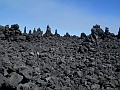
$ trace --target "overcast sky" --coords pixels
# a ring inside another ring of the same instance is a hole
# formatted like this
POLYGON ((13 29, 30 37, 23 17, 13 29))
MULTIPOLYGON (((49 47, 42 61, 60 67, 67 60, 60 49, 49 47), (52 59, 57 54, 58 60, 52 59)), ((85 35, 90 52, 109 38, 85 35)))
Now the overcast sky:
POLYGON ((0 23, 1 25, 5 25, 9 24, 9 25, 18 23, 20 26, 21 31, 23 31, 24 26, 27 26, 27 30, 33 30, 34 26, 35 28, 39 28, 40 27, 43 31, 44 32, 46 31, 46 27, 49 23, 53 34, 56 28, 60 34, 63 35, 67 32, 68 32, 72 35, 76 35, 80 36, 81 31, 82 32, 85 32, 86 34, 90 34, 90 31, 93 25, 98 24, 100 24, 102 29, 104 30, 105 27, 109 27, 110 28, 110 32, 117 34, 119 26, 120 26, 120 0, 0 0, 0 23))

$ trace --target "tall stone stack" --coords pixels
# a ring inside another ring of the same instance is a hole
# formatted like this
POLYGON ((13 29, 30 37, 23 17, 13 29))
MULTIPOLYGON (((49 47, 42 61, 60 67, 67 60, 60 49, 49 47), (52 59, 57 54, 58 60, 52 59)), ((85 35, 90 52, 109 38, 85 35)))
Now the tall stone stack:
POLYGON ((24 34, 26 35, 27 34, 26 31, 26 25, 24 28, 24 34))
POLYGON ((33 34, 32 33, 31 29, 30 31, 29 29, 29 35, 33 34))
POLYGON ((44 32, 40 30, 42 29, 38 28, 37 31, 37 36, 38 38, 42 37, 43 33, 44 32))
POLYGON ((59 35, 56 28, 54 36, 59 37, 60 37, 60 33, 59 35))
POLYGON ((35 29, 35 27, 33 31, 33 36, 35 40, 40 40, 42 38, 43 30, 42 32, 40 28, 39 27, 36 31, 35 29))
POLYGON ((95 43, 97 44, 95 45, 98 45, 99 39, 103 39, 104 37, 104 32, 101 28, 100 25, 97 24, 94 26, 93 27, 91 30, 91 36, 90 34, 91 38, 91 41, 95 43))
POLYGON ((95 24, 97 25, 93 26, 93 28, 91 30, 91 34, 94 38, 96 40, 103 37, 104 36, 104 32, 100 27, 100 25, 95 24))
POLYGON ((19 25, 17 24, 13 24, 15 25, 11 25, 10 30, 12 34, 10 34, 11 39, 14 40, 19 40, 19 36, 22 34, 19 28, 19 25))
POLYGON ((42 36, 45 37, 53 36, 53 34, 51 32, 51 27, 50 29, 49 25, 47 25, 47 29, 44 35, 42 36))
POLYGON ((120 39, 120 26, 119 29, 118 33, 117 38, 120 39))
POLYGON ((68 32, 63 36, 66 37, 70 37, 70 34, 68 32))

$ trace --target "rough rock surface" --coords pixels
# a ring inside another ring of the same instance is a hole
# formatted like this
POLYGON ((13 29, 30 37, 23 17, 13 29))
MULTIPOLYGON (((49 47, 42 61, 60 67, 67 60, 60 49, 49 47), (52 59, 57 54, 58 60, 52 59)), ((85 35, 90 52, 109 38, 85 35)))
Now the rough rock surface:
POLYGON ((36 32, 34 28, 34 32, 26 33, 26 26, 23 34, 19 29, 19 24, 14 24, 16 25, 12 25, 9 29, 9 25, 4 26, 0 26, 0 37, 4 36, 6 37, 0 38, 0 90, 120 90, 120 45, 119 32, 116 36, 109 32, 108 28, 106 28, 104 32, 99 25, 97 25, 93 26, 91 34, 87 36, 84 32, 83 34, 82 32, 81 37, 75 36, 71 36, 67 32, 65 36, 61 36, 57 33, 57 29, 55 32, 55 35, 52 34, 49 26, 47 26, 47 30, 45 34, 43 36, 43 33, 39 27, 36 32), (17 38, 20 37, 24 39, 17 38))

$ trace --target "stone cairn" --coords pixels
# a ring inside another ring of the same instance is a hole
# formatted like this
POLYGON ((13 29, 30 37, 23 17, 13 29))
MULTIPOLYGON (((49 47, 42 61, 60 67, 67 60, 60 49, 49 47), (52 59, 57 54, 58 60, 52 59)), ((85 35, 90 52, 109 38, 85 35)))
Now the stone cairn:
MULTIPOLYGON (((49 25, 47 25, 47 28, 45 34, 43 34, 43 30, 42 32, 40 28, 39 27, 36 31, 35 27, 32 34, 32 30, 29 30, 29 33, 25 32, 27 31, 26 29, 26 25, 24 28, 24 32, 22 33, 19 28, 19 25, 18 24, 14 24, 13 26, 12 24, 10 28, 9 25, 4 26, 0 26, 0 39, 4 39, 12 41, 19 40, 25 40, 23 41, 27 40, 31 41, 32 40, 38 40, 42 38, 43 37, 52 37, 57 36, 55 37, 60 37, 60 33, 59 35, 56 28, 55 33, 56 34, 52 34, 51 29, 49 25)), ((97 42, 97 40, 101 39, 105 39, 106 37, 109 38, 118 37, 116 38, 120 39, 120 27, 119 30, 118 35, 115 36, 114 34, 109 32, 109 28, 107 27, 105 27, 105 31, 104 31, 99 27, 101 26, 96 24, 91 30, 91 34, 87 36, 85 33, 81 33, 81 39, 85 39, 86 41, 89 40, 87 41, 91 40, 93 42, 97 42)), ((62 37, 73 37, 75 36, 71 36, 68 32, 62 37)))

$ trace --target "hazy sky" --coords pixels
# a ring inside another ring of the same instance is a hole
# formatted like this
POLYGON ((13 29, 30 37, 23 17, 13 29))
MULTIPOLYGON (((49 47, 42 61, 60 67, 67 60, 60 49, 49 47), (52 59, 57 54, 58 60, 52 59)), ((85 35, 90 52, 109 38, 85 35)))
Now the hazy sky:
POLYGON ((76 35, 80 36, 81 31, 82 32, 86 32, 84 33, 89 34, 91 29, 93 25, 98 24, 100 24, 103 31, 106 26, 110 28, 110 32, 117 34, 119 26, 120 26, 120 0, 0 0, 0 24, 3 25, 9 24, 9 25, 18 23, 20 26, 21 31, 23 30, 24 26, 27 26, 27 30, 33 29, 34 27, 36 28, 40 27, 43 31, 44 32, 46 31, 46 27, 49 23, 53 34, 55 29, 58 29, 58 34, 59 32, 62 36, 63 35, 67 32, 68 32, 72 35, 76 35))

